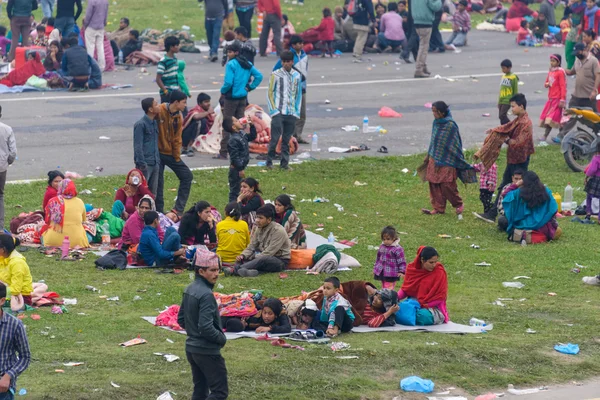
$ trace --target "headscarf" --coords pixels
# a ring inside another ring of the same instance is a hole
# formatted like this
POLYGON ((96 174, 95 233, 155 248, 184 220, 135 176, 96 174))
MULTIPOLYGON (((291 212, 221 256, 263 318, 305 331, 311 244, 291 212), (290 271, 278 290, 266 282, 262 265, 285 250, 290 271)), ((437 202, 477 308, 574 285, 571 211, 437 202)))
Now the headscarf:
POLYGON ((148 200, 151 204, 151 211, 156 211, 155 201, 152 197, 148 195, 144 195, 140 200, 137 205, 138 207, 139 208, 142 202, 143 201, 148 200))
POLYGON ((58 189, 58 195, 49 201, 46 207, 46 224, 54 223, 53 229, 58 232, 62 232, 63 224, 64 226, 65 204, 64 199, 70 199, 77 196, 77 192, 75 184, 71 179, 64 179, 61 183, 58 189))
POLYGON ((122 187, 127 197, 131 197, 135 195, 140 187, 148 187, 146 179, 143 173, 138 169, 133 169, 127 174, 125 185, 122 187), (131 175, 137 173, 140 179, 140 185, 136 186, 129 184, 131 175))
POLYGON ((441 301, 445 302, 447 298, 448 284, 446 272, 442 264, 438 262, 435 266, 434 270, 430 272, 422 267, 421 258, 421 254, 425 246, 421 246, 418 250, 416 258, 407 266, 404 282, 401 289, 407 296, 417 298, 422 307, 428 308, 428 304, 434 301, 441 301))
POLYGON ((396 291, 389 289, 383 289, 377 291, 374 296, 369 297, 369 304, 372 306, 373 299, 375 295, 380 295, 382 303, 385 311, 389 310, 392 306, 398 304, 398 295, 396 291))

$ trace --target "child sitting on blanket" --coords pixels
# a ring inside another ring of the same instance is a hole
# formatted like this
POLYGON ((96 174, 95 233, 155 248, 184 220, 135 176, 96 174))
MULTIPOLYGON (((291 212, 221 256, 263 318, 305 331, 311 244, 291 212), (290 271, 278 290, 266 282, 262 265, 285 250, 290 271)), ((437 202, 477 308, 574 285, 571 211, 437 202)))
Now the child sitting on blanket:
POLYGON ((310 328, 313 321, 319 312, 318 308, 315 302, 311 299, 307 299, 299 310, 299 311, 296 315, 292 317, 292 322, 296 325, 296 329, 302 330, 306 330, 310 328))
POLYGON ((325 331, 326 335, 330 337, 335 337, 341 332, 347 332, 351 331, 355 317, 351 309, 351 305, 339 292, 341 284, 337 277, 329 277, 324 280, 323 289, 323 295, 324 295, 322 307, 316 318, 312 322, 311 327, 312 329, 325 331))
POLYGON ((404 275, 406 268, 406 262, 403 248, 399 244, 398 234, 395 228, 391 226, 387 226, 382 230, 381 235, 382 243, 378 251, 376 261, 374 267, 374 279, 382 282, 382 289, 394 289, 397 281, 404 275))
POLYGON ((240 332, 246 330, 253 330, 257 333, 266 333, 279 334, 291 332, 291 324, 288 316, 281 301, 276 298, 270 298, 265 301, 261 310, 253 316, 247 318, 227 317, 222 317, 222 324, 227 332, 240 332))
POLYGON ((380 327, 393 326, 396 324, 395 317, 396 312, 399 310, 397 295, 396 291, 387 289, 377 290, 375 295, 369 297, 369 304, 365 309, 363 316, 363 323, 367 324, 370 327, 380 327))

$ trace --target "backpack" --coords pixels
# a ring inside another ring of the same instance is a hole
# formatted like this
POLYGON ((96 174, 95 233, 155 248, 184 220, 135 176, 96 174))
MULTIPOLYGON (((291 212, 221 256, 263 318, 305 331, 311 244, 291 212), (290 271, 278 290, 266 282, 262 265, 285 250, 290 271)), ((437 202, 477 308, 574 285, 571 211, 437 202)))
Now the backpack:
POLYGON ((348 15, 353 16, 362 10, 363 2, 362 0, 350 0, 350 1, 347 6, 347 11, 348 15))

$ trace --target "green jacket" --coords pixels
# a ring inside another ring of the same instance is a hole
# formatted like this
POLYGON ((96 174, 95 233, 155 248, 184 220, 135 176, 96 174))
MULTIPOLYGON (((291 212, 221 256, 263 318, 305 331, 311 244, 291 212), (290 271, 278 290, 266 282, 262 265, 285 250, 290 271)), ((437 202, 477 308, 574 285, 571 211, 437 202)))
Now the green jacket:
POLYGON ((442 8, 442 0, 417 0, 411 2, 412 11, 411 9, 413 20, 415 25, 421 25, 432 26, 435 16, 434 14, 442 8))

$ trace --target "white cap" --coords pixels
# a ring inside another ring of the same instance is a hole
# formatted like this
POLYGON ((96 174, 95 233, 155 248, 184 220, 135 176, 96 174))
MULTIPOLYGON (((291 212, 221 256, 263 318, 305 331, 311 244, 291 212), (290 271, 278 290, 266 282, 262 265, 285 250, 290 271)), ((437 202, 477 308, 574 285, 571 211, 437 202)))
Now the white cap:
POLYGON ((308 298, 305 302, 305 304, 304 308, 309 310, 318 311, 317 305, 316 304, 313 300, 309 299, 308 298))

